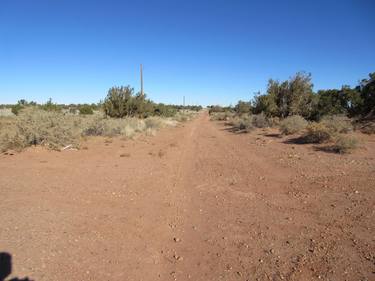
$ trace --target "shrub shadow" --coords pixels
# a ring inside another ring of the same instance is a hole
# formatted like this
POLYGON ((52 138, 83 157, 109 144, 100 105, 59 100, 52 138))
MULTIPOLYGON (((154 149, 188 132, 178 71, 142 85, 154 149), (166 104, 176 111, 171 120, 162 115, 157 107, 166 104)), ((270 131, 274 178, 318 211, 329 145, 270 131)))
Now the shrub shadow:
POLYGON ((268 134, 263 134, 263 136, 267 137, 278 138, 282 138, 283 137, 282 134, 278 133, 270 133, 268 134))
MULTIPOLYGON (((0 281, 4 281, 12 272, 12 258, 10 254, 6 252, 0 252, 0 281)), ((26 277, 21 279, 16 277, 16 278, 9 279, 8 281, 34 281, 26 277)))
POLYGON ((298 136, 300 137, 296 137, 285 140, 283 143, 288 144, 301 144, 299 145, 305 144, 309 144, 313 143, 308 137, 304 136, 298 136))
POLYGON ((230 132, 236 134, 245 134, 250 132, 245 129, 240 129, 236 127, 231 126, 229 127, 221 129, 224 131, 230 132))
POLYGON ((330 146, 315 146, 312 148, 316 151, 319 151, 328 153, 337 154, 344 154, 344 153, 339 151, 339 150, 336 146, 332 145, 328 145, 330 146))

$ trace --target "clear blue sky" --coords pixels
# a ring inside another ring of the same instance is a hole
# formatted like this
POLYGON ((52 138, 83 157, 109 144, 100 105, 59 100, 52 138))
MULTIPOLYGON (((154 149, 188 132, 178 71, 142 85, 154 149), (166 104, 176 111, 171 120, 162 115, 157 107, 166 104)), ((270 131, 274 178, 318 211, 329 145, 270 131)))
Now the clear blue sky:
POLYGON ((343 84, 354 85, 369 73, 375 71, 375 0, 258 1, 214 0, 126 1, 100 0, 0 0, 0 103, 13 103, 22 98, 43 102, 50 97, 56 102, 63 103, 97 102, 105 97, 108 89, 114 85, 131 85, 139 91, 139 64, 144 63, 145 92, 156 102, 182 103, 182 95, 186 96, 187 103, 214 104, 233 104, 240 99, 248 100, 258 90, 264 91, 268 78, 286 79, 298 71, 303 70, 312 73, 315 89, 339 87, 343 84))

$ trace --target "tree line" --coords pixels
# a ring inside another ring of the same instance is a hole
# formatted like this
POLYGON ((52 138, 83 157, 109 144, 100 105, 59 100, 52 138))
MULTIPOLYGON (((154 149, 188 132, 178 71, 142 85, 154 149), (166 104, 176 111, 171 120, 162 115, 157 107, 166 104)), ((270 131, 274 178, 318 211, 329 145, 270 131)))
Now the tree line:
POLYGON ((232 108, 223 108, 216 106, 210 106, 210 112, 232 110, 239 114, 249 113, 258 114, 262 113, 269 117, 277 117, 284 118, 294 115, 299 115, 308 120, 319 121, 324 115, 346 115, 349 117, 372 118, 375 116, 375 73, 370 73, 368 78, 362 79, 356 87, 352 88, 346 85, 342 86, 341 89, 336 89, 320 90, 314 93, 311 74, 303 72, 299 72, 289 79, 281 82, 277 80, 271 79, 268 82, 266 93, 262 94, 258 93, 251 102, 240 101, 232 108))

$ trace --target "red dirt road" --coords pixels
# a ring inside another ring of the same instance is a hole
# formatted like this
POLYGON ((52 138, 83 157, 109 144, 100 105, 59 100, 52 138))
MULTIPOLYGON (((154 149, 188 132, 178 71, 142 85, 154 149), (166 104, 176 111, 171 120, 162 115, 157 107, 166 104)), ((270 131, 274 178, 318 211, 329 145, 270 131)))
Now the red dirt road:
POLYGON ((279 138, 270 130, 261 130, 248 134, 236 134, 229 132, 221 123, 211 122, 204 112, 194 120, 181 127, 161 130, 156 137, 140 137, 136 140, 119 140, 90 139, 84 150, 57 152, 34 148, 16 155, 0 155, 0 252, 9 252, 13 258, 13 273, 10 277, 28 277, 34 280, 275 280, 375 280, 375 274, 375 141, 374 137, 362 136, 364 147, 349 155, 338 155, 316 150, 312 145, 287 144, 284 138, 279 138))

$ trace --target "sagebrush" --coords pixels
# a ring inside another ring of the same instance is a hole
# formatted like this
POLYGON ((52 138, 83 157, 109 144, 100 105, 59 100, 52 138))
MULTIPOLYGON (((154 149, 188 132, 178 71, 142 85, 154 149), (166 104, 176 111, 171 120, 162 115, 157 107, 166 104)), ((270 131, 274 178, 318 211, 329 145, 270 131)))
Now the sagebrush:
POLYGON ((36 107, 26 107, 19 112, 18 116, 0 118, 0 151, 13 150, 21 150, 32 145, 40 145, 57 150, 68 145, 74 147, 78 148, 82 137, 89 136, 104 136, 108 137, 119 136, 124 136, 130 138, 134 137, 138 133, 144 133, 150 135, 154 135, 157 129, 169 126, 175 126, 182 120, 187 120, 192 118, 194 114, 189 111, 179 113, 177 118, 170 118, 152 117, 144 119, 134 118, 125 118, 119 119, 109 118, 99 115, 78 115, 66 114, 56 111, 48 111, 42 110, 36 107))

